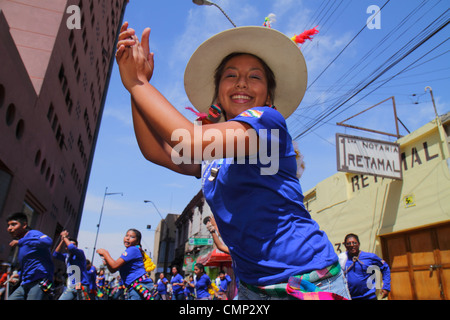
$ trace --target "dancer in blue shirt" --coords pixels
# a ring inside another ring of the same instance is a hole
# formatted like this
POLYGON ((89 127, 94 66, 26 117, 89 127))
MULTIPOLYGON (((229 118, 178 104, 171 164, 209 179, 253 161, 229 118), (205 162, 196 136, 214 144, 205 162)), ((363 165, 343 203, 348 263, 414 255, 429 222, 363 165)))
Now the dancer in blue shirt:
POLYGON ((121 28, 116 55, 123 84, 130 94, 133 119, 138 144, 146 159, 176 172, 201 178, 202 190, 234 263, 235 271, 240 280, 239 299, 289 299, 293 297, 300 299, 338 299, 349 298, 348 290, 333 246, 303 204, 303 195, 299 180, 298 155, 288 130, 286 120, 299 106, 307 87, 307 68, 301 51, 290 38, 278 31, 267 27, 248 26, 226 30, 208 39, 193 53, 186 67, 184 81, 186 93, 191 103, 198 111, 198 121, 194 123, 182 115, 150 82, 153 74, 154 60, 149 47, 150 28, 143 30, 141 43, 127 22, 121 28))
POLYGON ((69 233, 65 230, 61 232, 61 241, 53 253, 53 257, 66 263, 68 279, 67 287, 63 293, 59 298, 59 300, 90 300, 89 293, 89 277, 87 272, 85 252, 77 247, 78 243, 76 240, 68 237, 69 233), (64 245, 67 249, 68 253, 62 253, 64 245))
POLYGON ((86 268, 88 276, 89 282, 89 294, 90 300, 96 300, 97 298, 97 283, 96 285, 97 272, 96 268, 92 264, 90 260, 86 259, 86 268))
POLYGON ((129 229, 126 234, 123 241, 126 249, 118 259, 114 260, 110 255, 108 251, 104 249, 98 249, 97 252, 102 258, 108 269, 112 273, 118 271, 126 287, 127 295, 127 300, 150 300, 151 296, 150 291, 153 285, 153 281, 148 276, 145 269, 143 259, 143 253, 141 247, 141 240, 142 236, 139 230, 133 229, 129 229))
POLYGON ((49 294, 52 284, 53 278, 54 266, 52 261, 50 249, 52 245, 52 239, 41 232, 28 227, 28 221, 27 216, 23 213, 14 213, 7 218, 7 222, 8 226, 7 230, 13 239, 10 243, 10 247, 18 247, 18 259, 20 266, 20 286, 9 296, 8 300, 45 300, 49 299, 49 294))
POLYGON ((205 273, 204 265, 200 263, 196 263, 194 267, 194 272, 196 276, 195 281, 196 300, 210 300, 211 296, 208 290, 211 283, 210 277, 205 273))
POLYGON ((344 244, 347 250, 347 251, 339 255, 341 266, 346 276, 351 297, 354 300, 360 299, 371 300, 377 300, 376 289, 381 289, 381 299, 386 298, 390 291, 390 269, 387 263, 375 254, 361 251, 359 248, 360 244, 358 235, 353 234, 349 234, 345 237, 344 244), (376 287, 381 284, 381 279, 377 279, 381 275, 383 284, 381 288, 376 287))
POLYGON ((172 270, 172 274, 173 274, 172 278, 170 282, 172 286, 172 300, 185 300, 184 293, 183 284, 183 277, 179 274, 178 267, 173 265, 172 270))

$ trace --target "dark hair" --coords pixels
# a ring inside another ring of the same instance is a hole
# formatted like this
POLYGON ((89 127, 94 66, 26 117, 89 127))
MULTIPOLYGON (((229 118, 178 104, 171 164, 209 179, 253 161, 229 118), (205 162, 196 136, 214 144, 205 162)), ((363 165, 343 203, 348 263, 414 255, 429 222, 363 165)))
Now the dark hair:
POLYGON ((69 236, 68 240, 71 242, 74 242, 77 247, 78 245, 78 241, 74 238, 70 238, 69 236))
POLYGON ((17 221, 22 224, 27 224, 28 226, 28 218, 26 214, 22 212, 15 212, 17 213, 13 213, 7 217, 6 222, 13 221, 11 220, 17 221))
POLYGON ((140 231, 136 229, 132 228, 130 229, 128 229, 127 232, 131 231, 135 233, 137 240, 137 245, 141 253, 143 260, 145 260, 145 253, 143 249, 142 248, 141 243, 142 235, 140 231))
MULTIPOLYGON (((221 78, 223 74, 225 66, 229 60, 235 57, 243 55, 249 55, 254 57, 259 60, 263 67, 264 72, 267 79, 267 86, 268 94, 270 97, 272 104, 276 96, 275 95, 276 81, 275 76, 273 72, 270 68, 262 59, 255 55, 249 53, 241 52, 235 52, 226 56, 221 62, 216 69, 214 76, 215 89, 212 103, 214 103, 218 95, 219 86, 221 78)), ((224 112, 224 110, 221 111, 224 112)))
POLYGON ((193 266, 196 267, 202 271, 203 273, 204 271, 204 265, 200 263, 197 263, 193 266))
POLYGON ((360 243, 359 238, 356 234, 351 233, 346 235, 344 240, 344 244, 346 243, 348 238, 355 238, 357 240, 358 244, 360 243))

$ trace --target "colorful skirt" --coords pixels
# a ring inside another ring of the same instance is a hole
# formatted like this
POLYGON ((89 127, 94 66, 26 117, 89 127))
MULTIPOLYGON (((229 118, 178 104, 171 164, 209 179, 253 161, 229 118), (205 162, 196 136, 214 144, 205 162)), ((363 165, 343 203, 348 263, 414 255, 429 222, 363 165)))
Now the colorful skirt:
POLYGON ((257 286, 251 285, 241 282, 244 286, 255 293, 262 294, 273 297, 296 300, 347 300, 347 299, 337 294, 330 292, 325 292, 313 283, 338 275, 341 270, 341 268, 338 262, 330 266, 320 270, 316 270, 306 274, 293 276, 290 277, 287 283, 282 283, 264 286, 257 286))

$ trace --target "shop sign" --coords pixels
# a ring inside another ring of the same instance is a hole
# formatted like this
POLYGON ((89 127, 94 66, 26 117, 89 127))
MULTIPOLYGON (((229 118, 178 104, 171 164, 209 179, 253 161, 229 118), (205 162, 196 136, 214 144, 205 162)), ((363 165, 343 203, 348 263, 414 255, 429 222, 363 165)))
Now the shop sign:
POLYGON ((199 245, 197 246, 204 245, 213 245, 213 239, 211 238, 189 238, 189 245, 194 246, 199 245))
POLYGON ((378 176, 402 180, 402 175, 401 164, 400 145, 396 143, 341 134, 337 133, 336 136, 337 163, 337 170, 340 171, 378 176))

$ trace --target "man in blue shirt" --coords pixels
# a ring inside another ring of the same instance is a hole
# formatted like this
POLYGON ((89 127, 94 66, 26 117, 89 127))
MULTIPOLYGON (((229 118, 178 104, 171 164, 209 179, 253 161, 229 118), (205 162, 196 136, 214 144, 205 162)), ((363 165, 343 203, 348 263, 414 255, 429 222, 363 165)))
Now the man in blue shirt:
POLYGON ((164 273, 160 273, 159 278, 160 278, 154 286, 157 288, 157 293, 158 293, 155 300, 167 300, 167 285, 169 281, 165 278, 164 273))
POLYGON ((28 220, 26 214, 20 212, 10 215, 6 220, 8 225, 7 230, 10 234, 13 240, 8 244, 12 247, 18 247, 18 260, 20 267, 20 279, 21 283, 19 287, 9 296, 9 300, 45 300, 49 298, 48 292, 50 290, 53 279, 54 266, 52 261, 50 249, 52 245, 52 239, 46 235, 39 231, 31 229, 28 225, 28 220))
POLYGON ((90 260, 86 259, 86 268, 89 280, 89 294, 90 300, 96 300, 97 296, 97 286, 96 282, 97 272, 96 268, 92 264, 90 260))
POLYGON ((231 279, 222 269, 219 273, 219 276, 217 280, 216 279, 216 283, 218 286, 219 290, 218 295, 218 299, 221 300, 227 300, 227 295, 228 285, 231 281, 231 279))
POLYGON ((59 298, 59 300, 89 300, 89 278, 87 272, 85 255, 83 250, 77 248, 77 240, 68 237, 68 233, 65 229, 61 234, 61 241, 53 253, 53 257, 66 263, 67 267, 68 281, 67 288, 59 298), (64 244, 66 246, 68 253, 62 253, 64 244))
POLYGON ((348 234, 345 238, 344 242, 347 252, 341 253, 339 256, 341 266, 346 276, 351 297, 354 300, 360 299, 373 300, 377 300, 376 291, 382 280, 378 278, 382 274, 383 285, 381 289, 381 297, 382 299, 387 297, 390 291, 390 269, 387 263, 376 255, 372 253, 360 251, 359 247, 360 244, 358 236, 354 234, 348 234))

